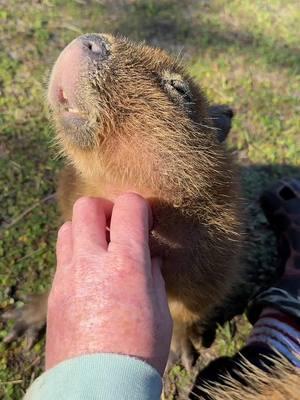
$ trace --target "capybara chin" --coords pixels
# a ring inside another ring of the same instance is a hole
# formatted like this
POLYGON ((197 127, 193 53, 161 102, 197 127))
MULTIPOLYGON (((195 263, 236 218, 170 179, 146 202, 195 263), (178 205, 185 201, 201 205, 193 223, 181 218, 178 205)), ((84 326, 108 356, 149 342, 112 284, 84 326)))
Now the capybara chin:
POLYGON ((193 329, 197 324, 207 318, 213 308, 221 303, 232 286, 238 282, 241 268, 238 263, 240 227, 239 189, 232 161, 223 144, 219 142, 213 118, 209 115, 209 105, 202 91, 179 63, 162 51, 140 44, 133 43, 124 38, 105 34, 86 34, 75 39, 63 50, 55 64, 51 74, 48 93, 48 101, 55 127, 57 143, 69 162, 61 174, 58 193, 61 210, 65 220, 70 218, 74 201, 81 196, 97 196, 112 200, 123 191, 135 191, 147 198, 152 206, 154 218, 154 227, 150 238, 152 253, 163 257, 163 273, 166 283, 170 308, 174 321, 173 353, 181 356, 185 366, 191 366, 193 329))

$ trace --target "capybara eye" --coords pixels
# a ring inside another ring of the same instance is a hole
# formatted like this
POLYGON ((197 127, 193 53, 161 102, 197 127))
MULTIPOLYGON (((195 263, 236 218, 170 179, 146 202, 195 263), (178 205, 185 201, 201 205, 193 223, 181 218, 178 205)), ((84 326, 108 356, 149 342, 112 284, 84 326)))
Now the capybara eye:
POLYGON ((177 80, 171 80, 169 83, 180 95, 185 96, 189 95, 189 88, 187 84, 185 82, 177 80))
POLYGON ((182 78, 180 74, 166 71, 162 74, 161 83, 162 87, 167 93, 169 97, 172 100, 186 108, 192 101, 192 97, 188 83, 182 78))

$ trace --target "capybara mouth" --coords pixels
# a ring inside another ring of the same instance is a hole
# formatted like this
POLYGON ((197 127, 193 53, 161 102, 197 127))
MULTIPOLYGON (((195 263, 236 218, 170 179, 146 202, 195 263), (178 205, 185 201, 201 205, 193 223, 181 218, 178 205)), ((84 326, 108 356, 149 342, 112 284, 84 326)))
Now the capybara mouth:
POLYGON ((88 115, 84 110, 81 110, 77 104, 76 98, 73 94, 70 101, 64 89, 63 83, 62 86, 58 88, 57 93, 57 98, 56 100, 58 109, 57 112, 62 123, 64 127, 77 128, 84 125, 87 121, 88 115))
POLYGON ((58 58, 52 70, 48 91, 48 102, 55 122, 61 132, 66 134, 72 139, 76 141, 81 138, 81 146, 90 139, 83 136, 90 135, 97 122, 97 106, 92 109, 91 104, 97 104, 97 96, 96 89, 92 87, 91 83, 90 75, 93 70, 101 71, 104 63, 110 57, 110 46, 107 39, 104 36, 96 34, 86 34, 75 39, 64 49, 58 58))
POLYGON ((65 112, 72 114, 79 114, 81 113, 75 102, 73 100, 73 106, 71 103, 68 98, 64 89, 63 83, 62 86, 58 88, 58 95, 57 102, 61 105, 65 112))

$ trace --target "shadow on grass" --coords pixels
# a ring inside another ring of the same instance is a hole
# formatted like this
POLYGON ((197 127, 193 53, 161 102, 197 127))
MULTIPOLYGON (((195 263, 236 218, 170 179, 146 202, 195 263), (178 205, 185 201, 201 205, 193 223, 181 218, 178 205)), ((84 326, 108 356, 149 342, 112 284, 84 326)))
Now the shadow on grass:
POLYGON ((258 56, 263 58, 266 63, 275 67, 292 68, 295 73, 300 72, 300 49, 286 43, 276 42, 268 37, 260 35, 255 36, 251 31, 234 30, 230 27, 224 27, 214 22, 207 17, 207 11, 210 4, 206 1, 202 1, 203 14, 194 0, 186 0, 182 1, 174 0, 153 1, 145 0, 137 1, 121 1, 113 2, 107 1, 105 5, 105 12, 109 15, 114 15, 114 27, 109 29, 135 40, 144 40, 148 43, 176 51, 184 47, 198 51, 208 49, 215 52, 226 51, 233 47, 245 55, 258 56))
POLYGON ((260 207, 259 202, 260 194, 271 186, 280 179, 285 177, 290 178, 300 178, 300 167, 289 165, 283 165, 276 164, 272 165, 257 165, 241 166, 242 193, 245 198, 245 208, 246 216, 244 246, 241 263, 246 266, 246 272, 244 280, 239 286, 235 288, 232 294, 221 308, 217 310, 215 315, 209 323, 203 339, 203 344, 209 347, 214 339, 216 331, 217 324, 223 325, 226 321, 230 320, 235 316, 243 313, 248 305, 249 299, 259 291, 270 286, 276 282, 280 276, 279 263, 277 258, 277 254, 275 236, 268 223, 260 207))

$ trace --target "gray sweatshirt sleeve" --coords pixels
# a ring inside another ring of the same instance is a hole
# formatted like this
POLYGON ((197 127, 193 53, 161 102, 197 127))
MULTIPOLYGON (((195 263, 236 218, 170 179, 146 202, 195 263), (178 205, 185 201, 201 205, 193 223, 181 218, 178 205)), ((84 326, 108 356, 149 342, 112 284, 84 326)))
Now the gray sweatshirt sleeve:
POLYGON ((53 368, 48 370, 35 380, 26 393, 24 400, 114 400, 159 400, 162 389, 162 380, 158 372, 148 364, 138 359, 124 355, 112 354, 93 354, 78 357, 62 362, 53 368))

